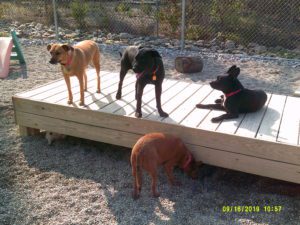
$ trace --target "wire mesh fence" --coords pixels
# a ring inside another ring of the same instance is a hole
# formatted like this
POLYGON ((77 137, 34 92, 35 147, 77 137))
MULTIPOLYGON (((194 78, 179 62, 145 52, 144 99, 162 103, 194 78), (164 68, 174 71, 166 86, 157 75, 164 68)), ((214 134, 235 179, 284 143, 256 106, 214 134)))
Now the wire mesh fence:
POLYGON ((22 23, 34 21, 48 25, 54 25, 54 12, 56 11, 57 19, 57 23, 60 28, 78 29, 86 31, 92 31, 99 30, 109 33, 119 33, 124 32, 135 35, 168 37, 173 38, 180 39, 180 31, 182 27, 185 31, 184 38, 189 40, 209 42, 213 41, 222 42, 229 40, 233 41, 235 45, 247 45, 254 43, 271 47, 281 46, 285 48, 292 49, 300 47, 300 0, 183 0, 8 0, 0 0, 0 19, 5 19, 11 21, 18 21, 22 23), (181 25, 182 9, 182 1, 185 1, 186 6, 185 15, 185 23, 181 25), (52 6, 55 1, 55 8, 52 6))

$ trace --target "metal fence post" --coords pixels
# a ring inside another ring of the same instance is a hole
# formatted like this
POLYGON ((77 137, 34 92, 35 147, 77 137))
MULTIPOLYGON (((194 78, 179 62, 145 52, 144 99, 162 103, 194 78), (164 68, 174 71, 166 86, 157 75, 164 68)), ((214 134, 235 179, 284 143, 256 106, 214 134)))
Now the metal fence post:
POLYGON ((156 0, 156 34, 158 38, 159 36, 159 1, 161 0, 156 0))
POLYGON ((182 11, 181 26, 181 40, 180 45, 181 51, 183 51, 185 42, 185 20, 186 4, 186 0, 182 0, 182 11))
POLYGON ((59 39, 58 30, 57 14, 56 7, 56 1, 54 0, 52 0, 53 6, 54 21, 55 27, 56 39, 58 40, 59 39))

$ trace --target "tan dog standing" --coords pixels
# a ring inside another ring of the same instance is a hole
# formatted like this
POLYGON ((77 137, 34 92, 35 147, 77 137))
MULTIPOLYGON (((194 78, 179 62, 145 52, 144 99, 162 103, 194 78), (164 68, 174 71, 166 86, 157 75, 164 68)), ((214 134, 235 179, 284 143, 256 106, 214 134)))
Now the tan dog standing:
POLYGON ((184 172, 194 179, 196 179, 198 174, 198 166, 201 162, 197 163, 192 155, 181 140, 181 139, 172 135, 160 133, 150 133, 140 138, 134 146, 132 150, 131 157, 132 172, 134 179, 134 185, 133 198, 137 199, 141 190, 142 182, 142 169, 146 170, 150 175, 152 179, 151 189, 154 197, 159 197, 159 193, 156 191, 157 177, 157 167, 162 164, 167 175, 169 183, 172 185, 181 185, 177 180, 176 182, 173 172, 174 167, 178 166, 185 171, 184 172))
POLYGON ((73 104, 73 98, 70 81, 70 76, 74 76, 74 75, 78 78, 80 87, 80 101, 79 105, 84 105, 84 93, 87 89, 87 76, 85 71, 89 64, 91 64, 95 67, 97 76, 97 93, 100 93, 100 54, 99 49, 97 45, 94 41, 88 40, 80 42, 76 45, 72 46, 65 44, 51 44, 47 46, 47 50, 50 52, 51 56, 50 63, 55 64, 60 63, 62 72, 68 89, 68 104, 73 104))

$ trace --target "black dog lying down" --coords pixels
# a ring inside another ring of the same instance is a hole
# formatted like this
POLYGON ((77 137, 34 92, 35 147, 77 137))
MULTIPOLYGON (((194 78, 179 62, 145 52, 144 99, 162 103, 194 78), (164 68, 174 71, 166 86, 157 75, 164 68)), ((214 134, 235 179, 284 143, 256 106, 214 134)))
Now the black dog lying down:
POLYGON ((251 90, 244 88, 237 78, 240 72, 240 68, 239 68, 234 65, 227 71, 228 75, 224 76, 218 76, 216 81, 211 82, 210 85, 213 89, 221 90, 225 95, 225 98, 223 94, 220 98, 215 101, 216 104, 206 104, 208 105, 198 104, 195 106, 198 108, 223 110, 227 113, 218 117, 212 118, 212 122, 218 122, 225 119, 236 118, 239 116, 239 113, 243 113, 254 112, 262 108, 267 100, 267 96, 265 92, 261 90, 251 90))
POLYGON ((125 50, 122 56, 121 61, 120 79, 118 89, 116 96, 116 99, 121 99, 122 93, 121 91, 124 78, 129 69, 133 69, 136 74, 137 79, 136 84, 136 93, 135 97, 137 101, 135 117, 142 117, 142 113, 141 108, 143 91, 144 87, 148 84, 155 84, 155 90, 157 109, 161 117, 168 117, 168 114, 163 111, 161 107, 161 103, 162 83, 165 75, 163 63, 161 57, 158 52, 154 49, 150 48, 133 46, 128 46, 125 50))

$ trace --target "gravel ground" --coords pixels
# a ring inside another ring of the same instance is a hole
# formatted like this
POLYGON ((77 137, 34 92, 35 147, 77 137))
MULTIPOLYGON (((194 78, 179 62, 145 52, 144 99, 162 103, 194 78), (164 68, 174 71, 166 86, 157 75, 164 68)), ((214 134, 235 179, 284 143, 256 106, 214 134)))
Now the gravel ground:
MULTIPOLYGON (((196 181, 190 180, 177 169, 174 174, 184 184, 180 187, 172 188, 168 186, 165 175, 161 173, 159 184, 160 198, 155 199, 150 196, 150 182, 148 176, 144 175, 144 187, 141 198, 135 202, 131 197, 132 181, 130 163, 130 149, 71 137, 48 146, 43 135, 31 137, 20 137, 15 123, 11 95, 62 77, 59 68, 48 63, 49 57, 45 45, 34 46, 23 41, 23 50, 27 63, 27 78, 23 80, 24 70, 17 64, 12 64, 8 79, 0 80, 0 219, 0 225, 13 224, 23 225, 44 224, 82 225, 86 224, 128 224, 132 225, 155 224, 201 224, 205 225, 234 224, 265 224, 300 225, 300 186, 294 184, 206 165, 201 168, 201 177, 196 181), (233 208, 232 212, 222 212, 223 206, 260 206, 260 212, 238 212, 233 208), (264 206, 281 206, 280 212, 265 212, 264 206)), ((235 64, 241 67, 240 79, 245 86, 251 88, 258 88, 281 94, 292 94, 300 85, 300 77, 299 62, 282 60, 266 60, 259 58, 240 57, 227 55, 212 55, 208 53, 204 55, 204 69, 202 73, 188 75, 177 73, 174 69, 174 57, 180 53, 173 50, 160 48, 166 68, 167 76, 177 79, 182 79, 193 82, 206 83, 225 72, 228 67, 235 64)), ((124 47, 101 45, 101 70, 119 71, 119 50, 124 47)), ((184 54, 194 55, 199 53, 185 52, 184 54)))

